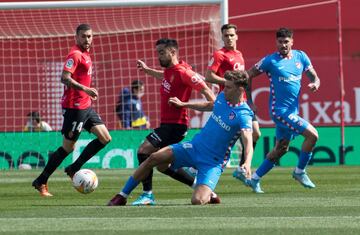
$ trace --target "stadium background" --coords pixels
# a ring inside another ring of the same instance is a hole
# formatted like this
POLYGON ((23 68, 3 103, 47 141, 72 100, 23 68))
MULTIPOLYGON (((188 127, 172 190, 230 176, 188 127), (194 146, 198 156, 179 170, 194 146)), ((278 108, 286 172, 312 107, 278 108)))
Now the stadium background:
MULTIPOLYGON (((315 158, 317 163, 339 164, 340 130, 340 90, 338 61, 339 57, 338 46, 336 12, 336 4, 331 4, 256 16, 244 17, 246 14, 312 3, 321 1, 300 0, 288 1, 261 1, 229 0, 229 22, 237 24, 239 28, 238 48, 243 52, 246 62, 247 68, 256 62, 263 56, 275 51, 274 31, 281 26, 293 28, 295 32, 295 47, 304 50, 309 55, 322 81, 322 87, 317 94, 309 94, 305 88, 301 98, 300 112, 303 116, 319 128, 320 134, 319 150, 325 157, 318 154, 315 158)), ((43 118, 58 130, 61 126, 60 111, 58 101, 62 90, 57 80, 65 56, 73 42, 73 36, 60 41, 48 40, 40 42, 47 48, 56 48, 45 52, 41 51, 44 60, 41 67, 31 61, 32 54, 18 55, 15 49, 22 46, 21 40, 1 40, 2 55, 0 56, 1 74, 4 86, 0 86, 0 90, 4 98, 0 102, 0 111, 3 120, 0 126, 1 135, 5 141, 0 146, 3 159, 7 159, 9 166, 17 167, 27 156, 34 157, 38 160, 34 165, 41 166, 41 157, 45 161, 49 150, 54 149, 61 143, 58 132, 33 134, 21 132, 28 111, 40 110, 43 118), (27 63, 31 65, 23 72, 26 76, 14 77, 12 83, 5 83, 9 78, 6 74, 18 74, 16 64, 27 63), (62 59, 56 61, 44 61, 48 57, 58 56, 62 59), (19 94, 17 90, 28 90, 32 91, 19 94)), ((99 112, 112 132, 114 139, 127 140, 113 143, 103 153, 99 152, 101 163, 109 152, 131 159, 136 151, 136 147, 147 132, 120 131, 114 109, 118 94, 122 87, 129 85, 132 79, 136 78, 149 82, 143 100, 145 112, 149 115, 152 127, 158 126, 158 98, 156 94, 160 84, 136 71, 135 60, 139 58, 154 57, 153 48, 141 43, 141 40, 155 41, 164 31, 156 31, 150 35, 142 34, 139 42, 138 35, 133 34, 132 38, 117 38, 110 35, 101 41, 95 37, 94 54, 96 59, 95 86, 99 88, 100 94, 107 94, 93 105, 99 112), (107 62, 110 59, 119 61, 118 68, 114 68, 110 75, 107 62), (98 44, 102 44, 102 51, 118 51, 108 58, 99 53, 98 44), (134 61, 122 60, 123 52, 131 50, 134 61), (96 77, 115 76, 119 78, 110 81, 106 79, 96 80, 96 77), (130 44, 137 43, 139 47, 134 51, 130 44), (128 43, 119 44, 120 40, 128 43), (127 145, 125 149, 120 144, 127 145), (104 45, 104 40, 109 42, 104 45)), ((360 47, 358 43, 360 35, 360 17, 357 13, 360 7, 360 2, 353 0, 342 1, 344 73, 345 83, 345 131, 346 147, 348 151, 346 164, 360 164, 358 153, 359 144, 353 136, 359 136, 360 112, 360 84, 356 71, 360 64, 360 47)), ((203 50, 201 44, 210 44, 210 48, 185 58, 188 63, 193 64, 197 71, 203 74, 207 65, 202 61, 207 61, 216 45, 216 41, 196 40, 197 26, 192 28, 182 27, 168 29, 168 35, 183 38, 180 42, 180 53, 188 54, 183 50, 203 50), (189 49, 183 45, 197 44, 189 49), (200 60, 197 55, 201 55, 200 60)), ((259 162, 273 142, 273 129, 267 113, 267 79, 263 76, 254 83, 255 102, 259 109, 258 114, 263 133, 261 144, 256 153, 259 162)), ((205 118, 199 113, 191 112, 192 128, 201 127, 205 118)), ((35 39, 27 40, 27 46, 35 49, 39 43, 35 39)), ((135 157, 131 164, 112 164, 117 167, 133 167, 136 163, 135 157)), ((301 142, 297 139, 292 150, 296 154, 301 142)), ((93 167, 110 167, 111 163, 98 165, 93 167)), ((73 28, 65 28, 63 30, 73 33, 73 28)), ((84 134, 84 143, 91 137, 84 134)), ((291 160, 280 165, 292 165, 291 160)), ((152 59, 151 63, 156 67, 156 60, 152 59)), ((1 168, 6 168, 7 163, 5 162, 1 168)), ((205 30, 202 25, 198 29, 205 30)))

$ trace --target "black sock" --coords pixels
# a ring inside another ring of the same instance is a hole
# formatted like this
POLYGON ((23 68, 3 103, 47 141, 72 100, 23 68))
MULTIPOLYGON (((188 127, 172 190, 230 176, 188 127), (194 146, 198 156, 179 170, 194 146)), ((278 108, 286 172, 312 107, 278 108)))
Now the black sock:
POLYGON ((181 168, 176 171, 173 170, 169 168, 162 172, 163 173, 178 181, 183 183, 191 187, 193 184, 195 178, 187 173, 181 168))
POLYGON ((76 172, 90 159, 99 151, 106 146, 102 143, 101 143, 99 139, 95 139, 89 143, 82 152, 79 157, 75 162, 70 165, 71 170, 74 172, 76 172))
MULTIPOLYGON (((143 191, 151 191, 152 189, 152 181, 153 173, 153 169, 152 169, 149 174, 142 182, 143 187, 143 191)), ((138 157, 139 165, 146 160, 149 156, 148 154, 142 154, 138 153, 137 156, 138 157)))
POLYGON ((48 179, 62 162, 68 155, 69 153, 66 152, 63 148, 64 147, 60 147, 53 153, 52 153, 44 169, 37 179, 38 182, 42 184, 46 184, 48 180, 48 179))

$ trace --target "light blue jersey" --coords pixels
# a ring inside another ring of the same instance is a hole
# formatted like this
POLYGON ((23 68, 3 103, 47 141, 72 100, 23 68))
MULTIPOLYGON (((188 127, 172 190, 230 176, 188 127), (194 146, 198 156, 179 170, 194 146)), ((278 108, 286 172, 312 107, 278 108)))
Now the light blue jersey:
POLYGON ((308 125, 308 122, 298 116, 299 99, 301 86, 302 73, 313 67, 312 66, 310 59, 303 51, 297 50, 292 50, 289 57, 282 57, 279 52, 274 53, 265 57, 255 65, 258 70, 267 74, 270 81, 270 86, 269 107, 270 115, 277 126, 277 139, 285 138, 291 140, 295 135, 300 134, 305 130, 308 125), (290 133, 281 133, 285 129, 289 129, 290 133))
POLYGON ((207 185, 211 188, 214 189, 223 170, 229 160, 232 147, 241 134, 241 130, 248 130, 252 131, 252 126, 253 112, 245 101, 236 105, 232 105, 226 101, 223 91, 221 92, 215 101, 213 111, 205 125, 199 133, 195 135, 191 141, 177 144, 171 145, 176 160, 172 164, 172 169, 177 169, 184 166, 190 166, 198 169, 197 179, 197 183, 207 185))

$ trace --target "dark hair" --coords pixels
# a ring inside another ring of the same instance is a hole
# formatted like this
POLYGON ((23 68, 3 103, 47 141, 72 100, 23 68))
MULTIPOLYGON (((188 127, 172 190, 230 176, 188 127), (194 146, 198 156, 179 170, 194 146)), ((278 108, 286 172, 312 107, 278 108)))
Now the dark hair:
POLYGON ((225 72, 224 77, 226 80, 233 81, 236 86, 240 86, 241 87, 246 88, 248 84, 248 81, 249 77, 246 71, 236 70, 229 70, 225 72))
POLYGON ((236 30, 234 31, 237 32, 237 26, 234 24, 224 24, 223 26, 222 24, 221 31, 222 32, 224 31, 222 30, 227 30, 232 28, 236 30))
POLYGON ((280 28, 276 33, 276 38, 284 37, 285 38, 287 37, 292 38, 293 36, 293 31, 291 29, 285 28, 280 28))
POLYGON ((165 48, 170 48, 168 47, 175 48, 177 51, 178 49, 178 44, 176 40, 174 39, 164 38, 160 38, 162 39, 157 40, 156 45, 157 46, 161 44, 164 44, 165 46, 165 48))
POLYGON ((134 80, 133 82, 132 80, 131 87, 132 93, 134 89, 139 89, 139 87, 142 87, 144 85, 142 81, 140 80, 134 80))
POLYGON ((39 112, 34 111, 27 114, 27 116, 33 120, 37 120, 35 121, 39 123, 41 122, 41 118, 39 112))
POLYGON ((85 30, 91 30, 92 29, 90 25, 88 24, 81 24, 76 28, 76 32, 77 36, 80 32, 80 31, 85 30))

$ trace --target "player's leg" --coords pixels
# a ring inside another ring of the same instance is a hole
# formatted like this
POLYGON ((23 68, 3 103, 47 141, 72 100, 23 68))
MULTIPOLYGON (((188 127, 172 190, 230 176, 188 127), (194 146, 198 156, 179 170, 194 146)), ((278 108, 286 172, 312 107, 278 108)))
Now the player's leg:
POLYGON ((64 118, 63 126, 61 131, 63 135, 63 142, 62 146, 57 149, 56 151, 51 154, 45 167, 41 174, 32 182, 32 186, 33 186, 39 191, 41 196, 52 196, 48 191, 47 183, 48 179, 68 155, 73 151, 75 143, 79 136, 80 132, 76 129, 76 125, 72 125, 76 119, 76 114, 73 110, 65 109, 63 114, 64 118))
POLYGON ((301 183, 304 187, 309 188, 315 188, 315 184, 311 181, 305 170, 306 167, 310 161, 312 156, 314 147, 318 139, 318 133, 316 129, 310 124, 308 124, 307 127, 302 134, 305 138, 304 143, 303 141, 301 152, 299 158, 298 163, 293 173, 293 178, 301 183))
POLYGON ((290 140, 293 139, 294 135, 293 131, 286 126, 280 123, 275 122, 276 124, 276 143, 274 148, 269 152, 264 160, 254 174, 253 172, 251 180, 247 182, 252 188, 255 193, 263 193, 260 184, 260 179, 270 171, 274 167, 276 162, 287 152, 289 148, 290 140))
MULTIPOLYGON (((170 124, 165 124, 167 125, 162 125, 154 130, 154 132, 148 135, 143 143, 138 150, 138 159, 140 164, 148 158, 150 154, 154 152, 159 149, 172 144, 180 142, 185 136, 187 129, 186 125, 170 124)), ((144 192, 137 200, 133 202, 133 205, 138 205, 142 204, 144 200, 147 201, 152 201, 149 199, 153 198, 152 189, 152 181, 153 171, 151 171, 149 175, 142 181, 143 185, 143 190, 144 192)), ((180 169, 176 171, 172 169, 166 169, 161 172, 166 174, 175 179, 181 182, 190 186, 194 183, 194 177, 187 174, 184 170, 180 169)))
POLYGON ((49 178, 55 171, 58 167, 73 149, 69 146, 74 146, 75 142, 68 140, 64 138, 63 141, 63 145, 50 155, 47 163, 40 175, 32 182, 32 186, 39 191, 41 196, 52 196, 52 194, 48 192, 48 189, 47 182, 49 178))
POLYGON ((191 203, 194 205, 202 205, 210 203, 215 204, 217 204, 211 202, 213 196, 213 192, 217 184, 222 173, 222 170, 219 165, 213 166, 198 164, 197 166, 198 170, 197 179, 197 184, 194 191, 192 196, 191 203))
POLYGON ((101 119, 97 113, 91 108, 87 110, 81 110, 84 122, 83 128, 97 136, 97 138, 91 141, 84 149, 76 161, 67 167, 65 168, 65 172, 71 177, 91 158, 99 151, 107 145, 111 141, 111 137, 106 127, 101 119))
MULTIPOLYGON (((128 197, 132 191, 136 188, 138 184, 148 176, 153 169, 153 167, 164 164, 168 165, 173 162, 174 158, 172 150, 170 147, 165 147, 154 153, 149 156, 136 170, 132 176, 130 176, 120 193, 116 195, 109 201, 108 205, 111 206, 125 205, 128 197)), ((146 205, 144 204, 138 204, 141 205, 146 205)))

